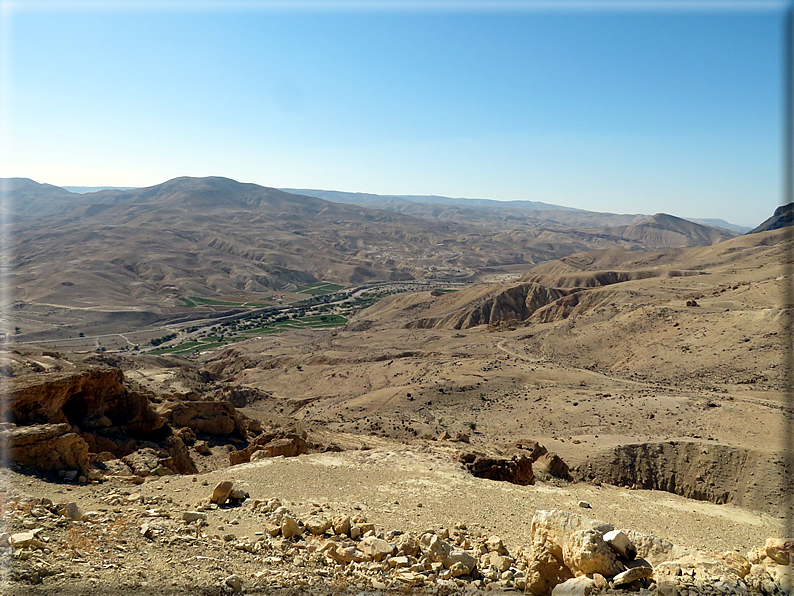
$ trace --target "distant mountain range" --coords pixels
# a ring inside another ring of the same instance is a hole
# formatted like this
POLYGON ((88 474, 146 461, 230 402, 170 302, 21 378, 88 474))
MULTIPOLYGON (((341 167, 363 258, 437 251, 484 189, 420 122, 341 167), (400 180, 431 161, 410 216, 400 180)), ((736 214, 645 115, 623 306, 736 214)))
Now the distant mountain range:
MULTIPOLYGON (((617 214, 591 211, 540 202, 523 200, 503 201, 484 199, 456 198, 432 195, 383 195, 311 189, 284 189, 286 191, 325 199, 330 201, 361 205, 370 208, 398 212, 426 218, 493 225, 504 227, 553 225, 560 224, 568 226, 589 227, 628 225, 645 220, 650 215, 636 214, 617 214)), ((689 219, 689 221, 723 229, 741 234, 750 231, 749 227, 735 225, 721 219, 689 219)))
POLYGON ((70 192, 80 194, 84 194, 102 191, 107 190, 132 190, 140 187, 126 187, 104 186, 97 187, 91 186, 63 186, 62 188, 70 192))
MULTIPOLYGON (((355 205, 436 220, 494 226, 505 229, 523 226, 535 227, 560 225, 579 227, 619 226, 637 223, 650 216, 641 214, 618 214, 590 211, 552 204, 527 200, 499 201, 490 199, 460 198, 432 195, 384 195, 313 189, 284 189, 285 192, 324 199, 328 201, 355 205)), ((14 197, 13 214, 7 205, 0 205, 13 222, 64 213, 79 205, 88 205, 107 200, 107 191, 136 191, 136 187, 55 186, 47 184, 40 184, 25 178, 2 179, 3 189, 7 196, 14 197)), ((686 218, 690 221, 742 234, 750 231, 749 227, 739 226, 717 218, 686 218)))
MULTIPOLYGON (((377 195, 358 196, 362 204, 336 202, 219 177, 182 177, 143 189, 111 189, 82 194, 25 179, 0 180, 8 201, 6 215, 17 223, 10 240, 15 257, 10 278, 20 300, 97 307, 138 303, 179 307, 179 299, 194 296, 211 297, 282 290, 322 279, 347 285, 380 280, 443 279, 477 280, 481 274, 525 268, 586 250, 616 248, 639 250, 708 245, 733 237, 736 233, 662 214, 653 216, 602 214, 535 203, 519 207, 481 199, 472 206, 466 200, 443 197, 391 197, 381 202, 377 195), (364 205, 387 203, 387 208, 375 209, 364 205)), ((337 199, 348 198, 346 193, 334 193, 337 199)))

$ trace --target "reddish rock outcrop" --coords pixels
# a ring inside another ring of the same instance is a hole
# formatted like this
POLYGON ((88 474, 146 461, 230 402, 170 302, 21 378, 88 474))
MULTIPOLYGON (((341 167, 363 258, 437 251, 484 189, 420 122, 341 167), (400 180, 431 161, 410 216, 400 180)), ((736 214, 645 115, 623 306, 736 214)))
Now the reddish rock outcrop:
POLYGON ((162 427, 165 423, 152 409, 147 396, 127 389, 123 383, 124 378, 121 369, 107 367, 99 367, 68 374, 54 373, 14 378, 6 406, 6 418, 20 426, 45 423, 52 424, 68 423, 86 431, 111 431, 137 435, 148 434, 162 427))
POLYGON ((59 424, 39 424, 21 427, 7 424, 0 431, 0 438, 8 448, 9 455, 12 462, 21 465, 31 466, 44 471, 71 470, 87 471, 89 463, 89 446, 79 433, 67 423, 59 424))

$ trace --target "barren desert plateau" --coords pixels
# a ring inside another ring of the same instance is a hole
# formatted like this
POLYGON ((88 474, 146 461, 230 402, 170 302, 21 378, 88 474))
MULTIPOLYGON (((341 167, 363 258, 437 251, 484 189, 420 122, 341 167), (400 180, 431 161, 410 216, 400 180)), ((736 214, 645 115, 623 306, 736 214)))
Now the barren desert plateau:
POLYGON ((154 187, 80 194, 18 178, 5 184, 15 194, 4 340, 0 348, 6 462, 2 469, 2 590, 8 594, 495 594, 522 592, 536 596, 615 594, 651 596, 791 594, 794 536, 784 535, 791 512, 785 444, 787 421, 793 413, 786 389, 787 292, 791 262, 791 205, 746 234, 666 215, 616 215, 545 206, 470 204, 441 199, 278 190, 221 178, 179 178, 154 187))

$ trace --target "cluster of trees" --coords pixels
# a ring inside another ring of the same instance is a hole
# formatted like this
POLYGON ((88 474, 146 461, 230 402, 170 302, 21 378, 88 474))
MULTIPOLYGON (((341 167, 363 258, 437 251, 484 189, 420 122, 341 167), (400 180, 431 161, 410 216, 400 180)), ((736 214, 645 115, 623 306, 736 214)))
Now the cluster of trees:
POLYGON ((157 346, 168 341, 177 337, 177 333, 172 333, 166 335, 159 338, 153 338, 150 342, 152 346, 157 346))

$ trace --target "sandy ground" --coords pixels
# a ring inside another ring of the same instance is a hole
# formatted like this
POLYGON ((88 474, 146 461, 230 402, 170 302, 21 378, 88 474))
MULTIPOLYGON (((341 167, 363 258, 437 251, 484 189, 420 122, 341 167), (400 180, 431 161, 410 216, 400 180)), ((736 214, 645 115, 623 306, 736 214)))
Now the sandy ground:
MULTIPOLYGON (((475 478, 452 461, 449 448, 419 441, 406 445, 380 439, 371 441, 373 449, 278 458, 241 465, 196 476, 152 477, 138 487, 118 478, 98 486, 66 486, 5 472, 4 481, 14 483, 14 490, 34 497, 76 501, 83 511, 108 509, 101 499, 109 493, 124 490, 144 496, 169 496, 178 509, 188 510, 209 497, 216 482, 229 479, 255 499, 278 498, 301 518, 321 509, 324 516, 359 512, 384 531, 392 529, 421 532, 427 529, 451 528, 462 523, 470 529, 501 536, 509 549, 528 547, 529 525, 536 509, 562 509, 607 522, 618 527, 651 534, 680 545, 696 549, 745 551, 782 532, 779 518, 733 506, 694 501, 668 493, 560 481, 540 482, 527 487, 475 478), (586 501, 592 508, 583 510, 578 501, 586 501)), ((262 530, 261 520, 245 513, 244 507, 211 511, 207 533, 230 531, 238 537, 254 537, 254 533, 262 530)))

